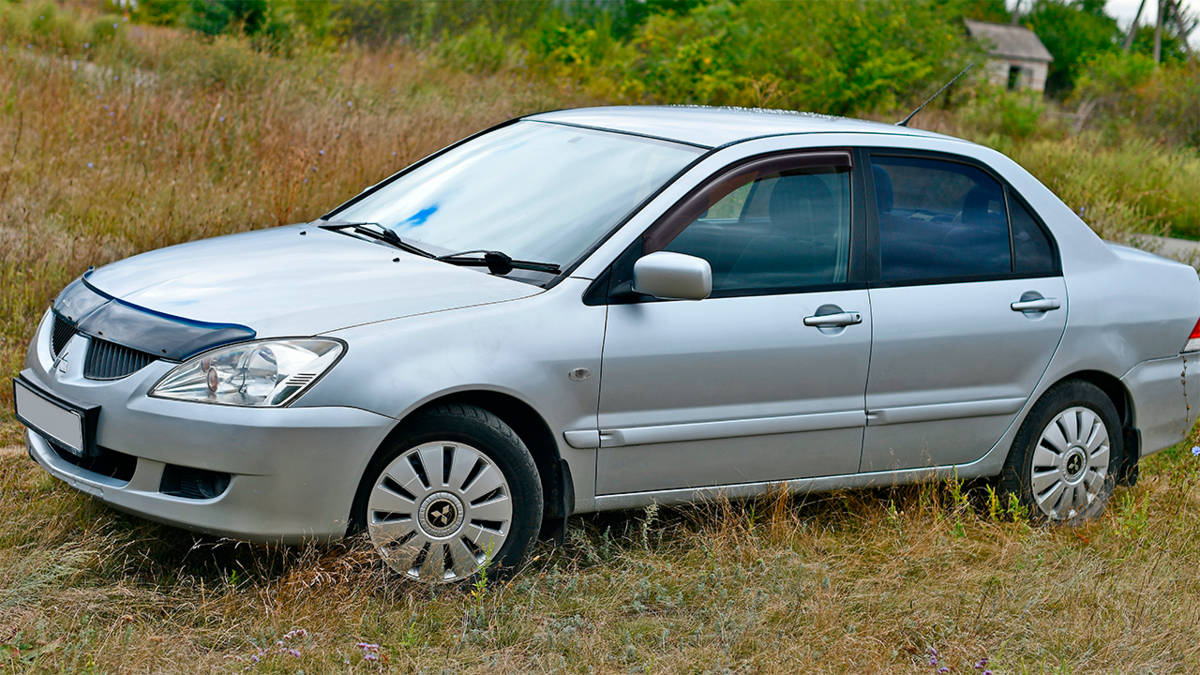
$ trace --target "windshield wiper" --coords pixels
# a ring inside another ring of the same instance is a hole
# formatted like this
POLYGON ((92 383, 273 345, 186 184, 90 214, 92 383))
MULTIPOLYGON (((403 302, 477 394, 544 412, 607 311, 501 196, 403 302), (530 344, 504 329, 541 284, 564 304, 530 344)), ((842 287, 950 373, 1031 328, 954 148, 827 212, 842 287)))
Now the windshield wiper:
POLYGON ((395 248, 427 258, 434 258, 433 254, 405 241, 392 230, 375 223, 338 223, 321 225, 321 228, 333 231, 340 231, 351 228, 356 234, 360 234, 372 239, 389 245, 395 248))
POLYGON ((435 257, 436 260, 462 266, 487 267, 490 273, 500 275, 506 275, 515 269, 536 271, 554 274, 558 274, 562 271, 558 264, 551 263, 516 260, 501 251, 487 250, 471 250, 435 257), (465 257, 469 255, 483 253, 483 258, 465 257))

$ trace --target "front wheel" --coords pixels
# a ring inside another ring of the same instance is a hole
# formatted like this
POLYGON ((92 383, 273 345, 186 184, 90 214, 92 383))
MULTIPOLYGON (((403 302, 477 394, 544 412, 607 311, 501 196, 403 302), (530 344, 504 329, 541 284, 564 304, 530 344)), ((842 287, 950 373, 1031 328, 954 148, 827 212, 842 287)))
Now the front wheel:
POLYGON ((1058 384, 1048 390, 1036 404, 1021 427, 1006 462, 1000 484, 1002 491, 1015 495, 1036 518, 1056 523, 1076 523, 1093 518, 1102 513, 1114 490, 1116 474, 1122 460, 1122 433, 1117 410, 1106 394, 1095 385, 1084 381, 1070 380, 1058 384))
POLYGON ((431 583, 447 583, 469 579, 493 563, 501 575, 511 572, 524 560, 541 526, 543 498, 538 472, 529 451, 512 429, 490 412, 472 406, 448 405, 428 409, 406 424, 402 437, 377 457, 366 472, 355 503, 353 518, 359 529, 365 529, 373 545, 391 569, 411 579, 431 583))

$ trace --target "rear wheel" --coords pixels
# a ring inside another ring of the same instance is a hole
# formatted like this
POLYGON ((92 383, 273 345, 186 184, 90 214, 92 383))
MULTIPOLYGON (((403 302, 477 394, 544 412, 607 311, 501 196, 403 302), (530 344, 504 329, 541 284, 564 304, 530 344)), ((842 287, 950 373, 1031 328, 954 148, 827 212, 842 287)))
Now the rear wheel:
POLYGON ((511 573, 524 560, 540 529, 543 501, 541 484, 533 459, 523 442, 503 421, 486 411, 472 406, 449 405, 430 408, 406 423, 403 435, 373 461, 364 476, 352 516, 388 565, 408 578, 429 583, 450 583, 475 577, 485 565, 495 565, 497 574, 511 573))
POLYGON ((1051 522, 1074 523, 1093 518, 1102 513, 1114 490, 1116 476, 1122 460, 1122 437, 1118 411, 1104 392, 1089 382, 1069 380, 1050 388, 1035 405, 1020 429, 1007 459, 1001 479, 1001 489, 1016 496, 1035 518, 1051 522))

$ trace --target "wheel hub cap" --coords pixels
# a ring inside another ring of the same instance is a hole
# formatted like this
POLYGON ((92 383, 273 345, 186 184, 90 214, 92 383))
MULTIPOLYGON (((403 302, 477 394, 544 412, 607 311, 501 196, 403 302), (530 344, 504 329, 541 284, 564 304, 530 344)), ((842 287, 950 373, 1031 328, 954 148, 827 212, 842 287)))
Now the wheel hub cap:
POLYGON ((414 579, 431 582, 448 582, 470 577, 500 551, 510 531, 513 511, 509 484, 497 465, 484 452, 463 443, 445 441, 423 444, 400 453, 378 476, 367 500, 367 527, 372 543, 392 569, 414 579))
POLYGON ((1041 512, 1051 520, 1067 520, 1077 517, 1090 508, 1104 491, 1110 457, 1110 441, 1107 429, 1102 419, 1090 408, 1078 406, 1063 411, 1056 415, 1043 431, 1035 448, 1029 479, 1034 498, 1041 512))

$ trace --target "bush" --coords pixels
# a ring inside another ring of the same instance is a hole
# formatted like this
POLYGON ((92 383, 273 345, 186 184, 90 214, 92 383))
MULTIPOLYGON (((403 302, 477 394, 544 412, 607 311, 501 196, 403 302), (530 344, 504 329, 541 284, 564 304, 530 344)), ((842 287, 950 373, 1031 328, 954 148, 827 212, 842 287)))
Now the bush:
POLYGON ((468 72, 477 73, 489 73, 496 72, 519 62, 519 48, 509 39, 505 28, 493 29, 489 23, 482 22, 455 37, 444 35, 436 50, 437 55, 452 65, 468 72))
POLYGON ((890 0, 868 3, 777 3, 770 0, 718 1, 697 6, 688 12, 651 15, 625 42, 614 39, 610 22, 587 28, 544 24, 528 43, 533 56, 547 70, 574 79, 595 95, 616 95, 619 101, 772 106, 845 114, 894 108, 901 102, 920 99, 953 75, 974 52, 955 19, 954 3, 912 3, 890 0))
POLYGON ((1036 135, 1045 135, 1052 132, 1044 120, 1046 109, 1045 103, 1036 93, 1022 92, 1012 92, 983 83, 974 88, 970 99, 961 112, 963 121, 974 135, 986 137, 996 135, 1019 141, 1028 139, 1036 135))
POLYGON ((266 0, 192 0, 190 10, 186 16, 186 22, 189 28, 208 35, 216 35, 234 30, 250 35, 257 34, 265 23, 268 9, 266 0))
POLYGON ((1109 53, 1092 60, 1081 77, 1074 99, 1081 104, 1081 111, 1091 110, 1090 121, 1092 126, 1111 138, 1139 134, 1158 140, 1200 148, 1200 61, 1180 62, 1156 66, 1150 58, 1139 54, 1109 53))

